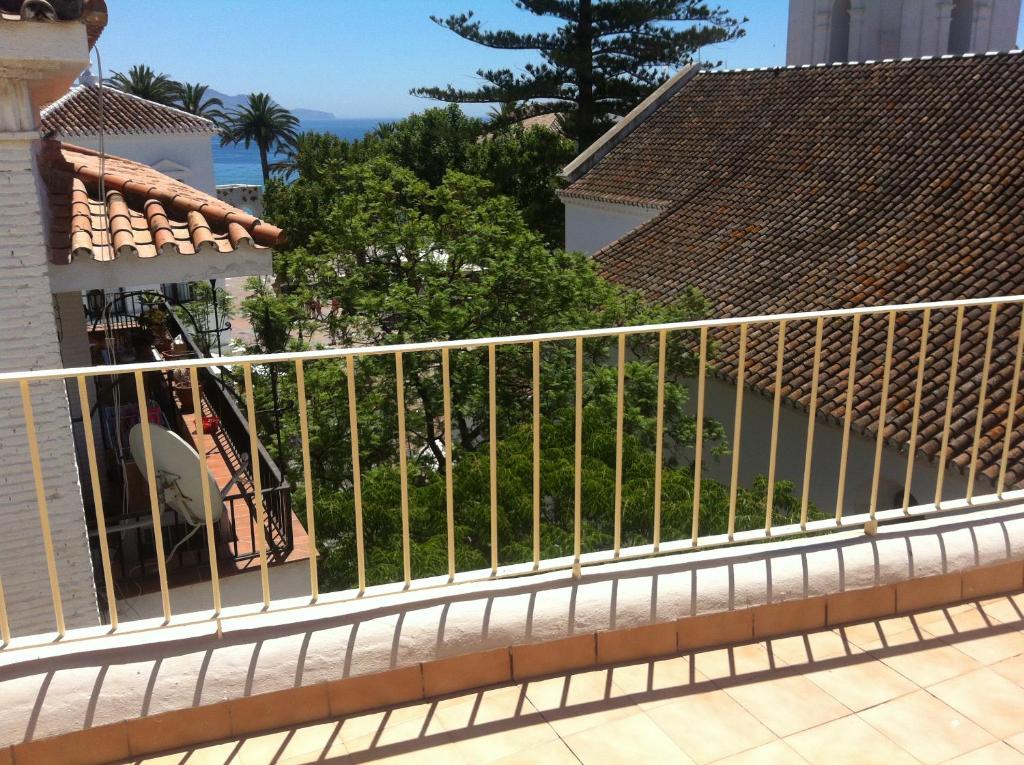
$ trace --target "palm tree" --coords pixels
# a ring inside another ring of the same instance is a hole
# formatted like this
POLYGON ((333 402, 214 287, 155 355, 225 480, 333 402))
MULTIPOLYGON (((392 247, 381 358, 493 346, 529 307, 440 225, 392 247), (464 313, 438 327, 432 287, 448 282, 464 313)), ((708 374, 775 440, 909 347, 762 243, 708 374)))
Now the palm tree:
POLYGON ((135 65, 130 68, 127 73, 115 72, 107 82, 110 86, 127 93, 152 101, 166 105, 174 105, 179 87, 178 83, 165 74, 161 73, 156 73, 149 67, 145 65, 135 65))
POLYGON ((176 95, 177 104, 180 109, 195 115, 209 119, 218 124, 226 118, 223 108, 223 101, 219 98, 206 96, 209 86, 197 83, 180 83, 176 95))
POLYGON ((248 103, 230 112, 222 129, 221 145, 236 144, 243 143, 247 150, 254 142, 259 150, 264 184, 270 181, 269 153, 284 151, 296 144, 299 121, 291 112, 274 103, 267 93, 253 93, 248 96, 248 103))

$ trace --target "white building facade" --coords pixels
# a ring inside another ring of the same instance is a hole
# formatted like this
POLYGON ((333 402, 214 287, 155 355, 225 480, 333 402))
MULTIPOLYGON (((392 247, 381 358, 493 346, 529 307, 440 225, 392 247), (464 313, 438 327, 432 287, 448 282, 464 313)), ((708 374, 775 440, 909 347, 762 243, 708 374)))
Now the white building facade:
POLYGON ((1021 0, 790 0, 786 64, 791 65, 810 65, 826 63, 1011 50, 1015 48, 1021 0))

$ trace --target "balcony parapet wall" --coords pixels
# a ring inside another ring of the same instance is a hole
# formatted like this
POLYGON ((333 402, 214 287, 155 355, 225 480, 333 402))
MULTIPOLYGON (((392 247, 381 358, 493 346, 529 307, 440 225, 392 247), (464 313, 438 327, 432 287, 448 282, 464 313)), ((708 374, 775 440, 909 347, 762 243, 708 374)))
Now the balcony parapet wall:
POLYGON ((11 648, 0 655, 0 694, 6 701, 0 725, 0 746, 13 746, 14 763, 72 753, 83 762, 112 760, 507 681, 881 617, 1024 588, 1024 505, 888 525, 872 536, 859 531, 584 568, 581 578, 561 572, 384 595, 343 603, 349 592, 325 597, 310 607, 308 600, 276 601, 269 613, 153 629, 79 641, 96 630, 73 631, 64 642, 43 648, 11 648))

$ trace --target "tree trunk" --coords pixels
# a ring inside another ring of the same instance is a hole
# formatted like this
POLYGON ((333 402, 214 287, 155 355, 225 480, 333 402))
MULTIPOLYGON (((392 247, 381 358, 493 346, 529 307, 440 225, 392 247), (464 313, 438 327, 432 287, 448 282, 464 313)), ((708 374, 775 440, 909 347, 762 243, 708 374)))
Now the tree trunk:
POLYGON ((577 119, 578 149, 582 151, 591 145, 596 138, 594 131, 595 112, 593 72, 593 25, 591 0, 580 0, 577 39, 578 69, 577 119))
POLYGON ((266 187, 270 178, 268 156, 268 147, 262 142, 258 142, 258 143, 264 187, 266 187))

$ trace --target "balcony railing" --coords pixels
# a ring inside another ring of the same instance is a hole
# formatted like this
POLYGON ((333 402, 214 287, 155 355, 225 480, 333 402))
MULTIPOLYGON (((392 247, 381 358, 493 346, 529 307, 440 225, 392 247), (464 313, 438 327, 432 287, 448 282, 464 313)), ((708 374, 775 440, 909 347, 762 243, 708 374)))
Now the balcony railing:
MULTIPOLYGON (((20 385, 26 426, 25 445, 31 455, 57 635, 65 635, 61 594, 33 414, 32 383, 66 379, 88 408, 87 377, 114 373, 133 377, 140 401, 146 399, 146 373, 186 370, 196 410, 201 411, 205 369, 231 367, 242 378, 250 454, 259 454, 254 379, 274 365, 293 374, 297 430, 293 468, 304 486, 305 517, 311 548, 316 551, 318 466, 311 459, 306 375, 312 364, 334 360, 343 364, 336 391, 347 406, 347 430, 336 433, 351 453, 350 491, 355 565, 353 588, 322 596, 318 555, 309 557, 309 605, 558 570, 577 577, 587 565, 858 528, 872 533, 880 522, 1006 505, 1021 500, 1019 385, 1024 337, 1024 296, 979 299, 708 320, 530 335, 210 359, 183 359, 115 367, 46 370, 0 374, 0 385, 20 385), (393 369, 399 492, 394 514, 401 527, 400 548, 390 551, 402 571, 391 583, 368 582, 356 369, 373 356, 389 359, 393 369), (442 474, 446 571, 427 577, 413 577, 410 525, 409 412, 423 412, 427 402, 408 396, 405 370, 411 359, 428 360, 443 393, 436 430, 444 462, 434 468, 442 474), (453 359, 456 354, 483 353, 486 396, 478 413, 480 454, 486 454, 487 491, 471 499, 486 508, 489 566, 465 571, 458 563, 462 539, 456 530, 457 499, 453 483, 453 359), (499 359, 514 348, 527 370, 532 448, 529 476, 532 522, 529 560, 502 560, 499 533, 503 505, 499 489, 498 402, 499 359), (624 433, 631 338, 652 337, 657 369, 653 468, 649 542, 623 539, 624 433), (542 556, 542 519, 546 498, 542 480, 542 353, 551 346, 563 348, 574 423, 571 502, 565 555, 542 556), (608 544, 584 550, 583 527, 590 515, 585 503, 584 419, 588 344, 598 342, 609 351, 590 355, 590 362, 615 370, 614 496, 608 499, 608 544), (666 431, 668 353, 681 347, 692 356, 696 374, 684 382, 691 390, 692 441, 666 431), (663 484, 666 461, 681 454, 693 466, 685 531, 665 535, 665 503, 679 504, 663 484), (753 513, 740 509, 741 469, 747 458, 766 462, 764 503, 753 513), (731 390, 724 448, 713 449, 708 436, 709 408, 724 386, 731 390), (801 465, 795 480, 796 510, 780 520, 776 490, 784 457, 801 465), (708 474, 717 462, 721 468, 725 524, 708 529, 708 474), (804 413, 802 443, 780 443, 782 402, 804 413), (760 390, 767 415, 762 434, 749 427, 750 390, 760 390), (903 489, 887 500, 880 483, 897 454, 903 489), (835 461, 816 453, 816 429, 830 428, 835 437, 835 461), (830 484, 829 506, 818 509, 811 487, 830 484), (849 500, 849 486, 871 487, 856 504, 849 500), (948 498, 953 465, 963 490, 948 498), (923 471, 928 472, 927 502, 918 498, 923 471), (854 454, 853 437, 864 448, 862 461, 854 454), (893 386, 896 377, 912 384, 893 386)), ((148 421, 142 427, 165 626, 226 616, 222 606, 216 555, 209 550, 212 613, 172 614, 148 421)), ((275 607, 270 583, 266 537, 256 534, 263 602, 231 611, 230 617, 275 607)), ((263 470, 253 473, 256 523, 267 525, 263 470)), ((5 646, 37 645, 42 637, 12 639, 0 587, 0 622, 5 646)), ((213 541, 212 498, 203 480, 207 539, 213 541)), ((87 429, 87 464, 96 484, 96 448, 87 429)), ((111 629, 130 630, 132 622, 119 622, 116 606, 109 611, 111 629)), ((198 452, 205 455, 208 441, 198 416, 198 452)), ((104 544, 101 555, 106 581, 110 581, 110 555, 104 544)), ((97 522, 103 530, 102 504, 97 500, 97 522)))

